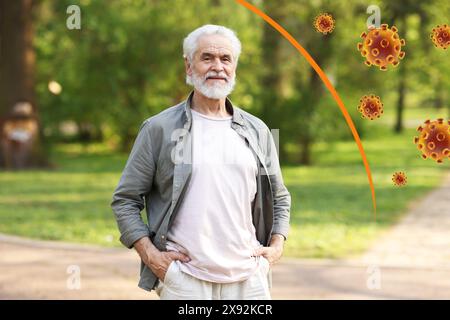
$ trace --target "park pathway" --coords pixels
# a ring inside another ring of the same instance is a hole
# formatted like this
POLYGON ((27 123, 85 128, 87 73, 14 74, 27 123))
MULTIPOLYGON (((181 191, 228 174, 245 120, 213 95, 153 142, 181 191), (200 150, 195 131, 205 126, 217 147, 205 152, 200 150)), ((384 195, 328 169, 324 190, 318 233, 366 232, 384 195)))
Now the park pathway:
MULTIPOLYGON (((284 258, 273 268, 273 283, 272 294, 274 299, 450 299, 450 174, 448 174, 442 186, 429 194, 418 203, 413 204, 412 209, 399 223, 383 234, 367 252, 359 257, 347 260, 312 260, 284 258)), ((0 299, 157 299, 156 295, 137 288, 139 265, 138 255, 132 250, 122 249, 107 249, 99 247, 33 240, 0 234, 0 299), (73 270, 80 272, 80 288, 73 288, 73 270)))

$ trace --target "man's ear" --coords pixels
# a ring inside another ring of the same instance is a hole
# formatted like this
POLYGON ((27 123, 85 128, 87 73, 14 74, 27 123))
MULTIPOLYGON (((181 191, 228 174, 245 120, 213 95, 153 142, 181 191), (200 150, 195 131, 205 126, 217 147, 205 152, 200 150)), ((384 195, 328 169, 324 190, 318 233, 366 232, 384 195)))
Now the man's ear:
POLYGON ((190 76, 192 75, 192 67, 191 69, 192 64, 189 61, 187 57, 184 58, 185 66, 186 74, 190 76))

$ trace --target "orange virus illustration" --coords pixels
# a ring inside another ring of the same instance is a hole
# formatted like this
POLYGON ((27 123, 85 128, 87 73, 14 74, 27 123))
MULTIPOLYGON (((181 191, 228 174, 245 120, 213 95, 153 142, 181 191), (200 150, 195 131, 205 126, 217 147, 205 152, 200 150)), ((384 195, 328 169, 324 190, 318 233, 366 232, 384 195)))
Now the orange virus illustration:
POLYGON ((430 36, 435 46, 439 48, 447 49, 450 45, 450 28, 447 24, 442 25, 442 26, 438 25, 434 28, 432 30, 431 36, 430 36))
POLYGON ((379 96, 371 95, 364 95, 360 100, 359 106, 358 107, 358 111, 362 114, 362 118, 366 118, 372 120, 373 120, 380 117, 383 112, 383 104, 379 96))
POLYGON ((405 52, 401 50, 406 43, 404 39, 400 39, 397 28, 393 25, 390 29, 387 24, 382 24, 380 28, 369 28, 368 33, 364 32, 360 35, 364 42, 358 43, 357 47, 362 56, 366 58, 365 64, 368 66, 374 65, 378 66, 382 71, 387 70, 387 66, 391 64, 395 67, 399 64, 399 60, 404 58, 405 52))
POLYGON ((317 31, 325 35, 332 32, 335 26, 335 22, 331 14, 326 13, 322 13, 315 18, 314 25, 317 31))
POLYGON ((407 181, 407 178, 404 172, 395 172, 392 177, 392 179, 393 183, 397 186, 402 186, 406 185, 407 181))
POLYGON ((439 163, 442 163, 445 158, 450 158, 450 120, 445 121, 442 119, 438 119, 434 121, 426 120, 423 125, 419 126, 417 130, 419 132, 419 136, 414 138, 414 142, 422 153, 422 158, 426 159, 430 158, 434 160, 439 163))

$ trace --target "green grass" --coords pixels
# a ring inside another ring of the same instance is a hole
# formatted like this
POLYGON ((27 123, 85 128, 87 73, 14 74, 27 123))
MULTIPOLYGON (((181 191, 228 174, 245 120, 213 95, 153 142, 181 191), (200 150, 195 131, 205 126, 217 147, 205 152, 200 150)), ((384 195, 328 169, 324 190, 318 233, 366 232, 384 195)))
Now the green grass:
MULTIPOLYGON (((362 252, 384 231, 401 217, 413 201, 420 199, 440 183, 450 164, 439 165, 430 160, 422 160, 412 141, 416 131, 410 128, 400 135, 395 135, 381 122, 371 122, 363 143, 371 168, 377 196, 377 215, 375 223, 368 180, 356 144, 352 141, 316 144, 313 151, 314 167, 291 166, 283 168, 285 181, 292 195, 291 232, 286 247, 286 256, 317 258, 343 258, 362 252), (408 185, 401 188, 393 186, 391 177, 394 171, 405 171, 408 177, 408 185)), ((119 235, 109 204, 127 157, 113 153, 104 145, 93 145, 66 144, 56 146, 53 158, 58 167, 51 171, 0 172, 0 232, 35 238, 98 244, 108 246, 120 246, 118 241, 119 235)), ((385 121, 393 120, 387 111, 385 121)))
POLYGON ((109 206, 111 196, 117 182, 126 159, 126 155, 115 155, 97 146, 83 147, 79 145, 61 145, 56 148, 54 160, 58 164, 58 168, 48 171, 4 172, 0 173, 1 186, 0 191, 0 232, 22 235, 28 237, 55 240, 62 240, 106 245, 110 246, 117 244, 118 234, 112 212, 109 206))

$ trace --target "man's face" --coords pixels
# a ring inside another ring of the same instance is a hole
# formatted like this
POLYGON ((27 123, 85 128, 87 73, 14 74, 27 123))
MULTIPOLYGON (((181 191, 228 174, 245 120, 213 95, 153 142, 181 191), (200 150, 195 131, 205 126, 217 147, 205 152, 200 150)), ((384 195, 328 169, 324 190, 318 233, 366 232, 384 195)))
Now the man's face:
POLYGON ((236 62, 232 53, 232 46, 230 40, 220 35, 206 35, 199 38, 198 42, 198 46, 191 62, 186 59, 186 72, 191 83, 195 88, 208 98, 215 99, 225 98, 233 90, 235 82, 235 78, 236 62))

